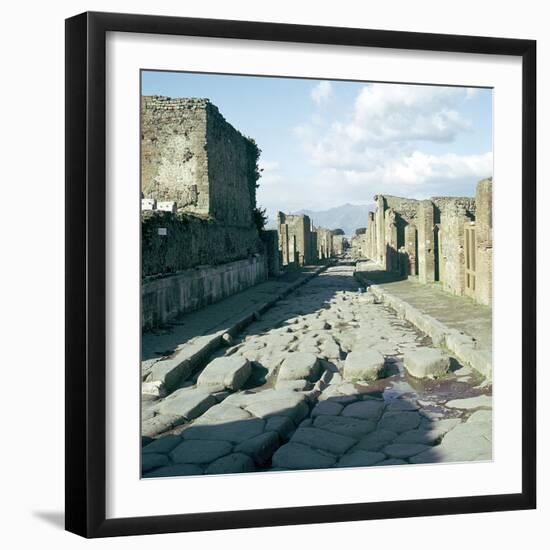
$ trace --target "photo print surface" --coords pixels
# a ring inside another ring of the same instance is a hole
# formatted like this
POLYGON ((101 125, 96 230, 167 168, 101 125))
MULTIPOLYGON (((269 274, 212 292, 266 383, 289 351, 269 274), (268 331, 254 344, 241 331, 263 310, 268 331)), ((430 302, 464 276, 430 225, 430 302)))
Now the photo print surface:
POLYGON ((141 250, 142 260, 141 465, 144 478, 337 468, 413 467, 417 464, 492 461, 492 255, 493 91, 486 88, 231 75, 142 70, 141 77, 141 250))

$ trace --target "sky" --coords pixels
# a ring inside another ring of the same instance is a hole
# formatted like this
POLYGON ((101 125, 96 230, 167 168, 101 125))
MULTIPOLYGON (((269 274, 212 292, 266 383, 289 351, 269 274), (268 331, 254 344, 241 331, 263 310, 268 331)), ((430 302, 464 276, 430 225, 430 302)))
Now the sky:
POLYGON ((389 194, 420 199, 443 195, 474 196, 476 181, 492 175, 492 89, 302 79, 271 77, 144 71, 142 75, 142 95, 209 98, 218 108, 227 121, 245 135, 254 138, 261 150, 260 165, 262 170, 257 197, 257 204, 265 208, 272 219, 276 211, 325 210, 345 204, 371 204, 375 194, 389 194))

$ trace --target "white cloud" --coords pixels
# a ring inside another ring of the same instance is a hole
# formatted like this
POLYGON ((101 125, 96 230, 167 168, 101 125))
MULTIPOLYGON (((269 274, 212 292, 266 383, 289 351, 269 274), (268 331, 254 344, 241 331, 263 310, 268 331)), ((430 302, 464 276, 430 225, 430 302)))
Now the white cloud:
POLYGON ((326 81, 320 81, 311 91, 311 96, 314 102, 318 105, 320 105, 327 102, 332 96, 333 91, 331 82, 326 81))
MULTIPOLYGON (((258 198, 271 211, 279 209, 290 211, 306 208, 321 210, 346 203, 359 204, 370 204, 375 194, 384 193, 420 199, 440 195, 472 195, 475 183, 485 177, 492 175, 492 153, 481 151, 476 154, 457 154, 453 141, 462 133, 470 131, 473 125, 460 114, 460 109, 470 92, 464 88, 372 84, 364 86, 347 109, 347 113, 336 120, 329 118, 330 112, 326 110, 319 111, 317 116, 294 128, 294 133, 305 154, 305 162, 309 164, 310 176, 297 180, 290 175, 283 178, 277 166, 265 170, 261 183, 258 198), (427 143, 438 144, 427 149, 427 143)), ((346 112, 345 106, 338 105, 338 113, 346 112)), ((336 104, 338 96, 334 93, 332 103, 336 104)), ((321 88, 322 81, 315 89, 321 88)))
POLYGON ((276 161, 272 161, 268 160, 260 159, 259 166, 261 174, 260 181, 259 180, 260 185, 266 185, 275 184, 281 182, 283 178, 280 172, 280 164, 276 161))

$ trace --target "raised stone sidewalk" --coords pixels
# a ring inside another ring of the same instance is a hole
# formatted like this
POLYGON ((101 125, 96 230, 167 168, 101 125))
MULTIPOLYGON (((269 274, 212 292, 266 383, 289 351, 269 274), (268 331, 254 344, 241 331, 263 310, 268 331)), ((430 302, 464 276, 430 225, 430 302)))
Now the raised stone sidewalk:
POLYGON ((223 344, 230 345, 234 336, 252 321, 259 319, 261 315, 281 299, 326 269, 326 265, 321 266, 307 266, 253 287, 200 310, 184 314, 162 329, 147 332, 142 335, 142 392, 144 396, 161 397, 171 393, 198 368, 202 366, 213 352, 223 344))
POLYGON ((382 272, 375 262, 360 262, 357 266, 356 276, 369 286, 369 291, 380 301, 394 310, 398 316, 410 322, 423 332, 430 336, 436 346, 447 348, 463 362, 475 369, 488 379, 492 380, 492 311, 490 307, 478 304, 466 297, 455 296, 438 288, 437 284, 425 285, 410 279, 402 280, 392 280, 392 274, 382 272))

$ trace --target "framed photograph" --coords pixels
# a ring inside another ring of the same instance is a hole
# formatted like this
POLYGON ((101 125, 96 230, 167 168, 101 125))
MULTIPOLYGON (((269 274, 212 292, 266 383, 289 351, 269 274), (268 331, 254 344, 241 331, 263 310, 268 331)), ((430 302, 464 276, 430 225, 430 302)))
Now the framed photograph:
POLYGON ((85 538, 526 509, 535 508, 535 343, 536 43, 529 40, 104 13, 85 13, 66 20, 66 528, 85 538))

